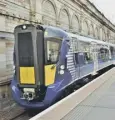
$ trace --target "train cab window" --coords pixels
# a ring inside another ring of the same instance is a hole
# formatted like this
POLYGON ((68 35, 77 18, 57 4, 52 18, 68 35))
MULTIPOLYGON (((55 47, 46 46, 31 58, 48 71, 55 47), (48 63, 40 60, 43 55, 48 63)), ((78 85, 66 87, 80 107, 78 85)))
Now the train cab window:
POLYGON ((32 36, 30 32, 26 32, 28 33, 18 33, 18 45, 19 59, 19 65, 24 67, 25 66, 29 66, 27 67, 32 66, 34 65, 33 58, 33 47, 32 40, 32 36))
POLYGON ((45 55, 46 53, 45 58, 45 63, 48 64, 54 64, 58 61, 60 48, 61 44, 60 40, 56 40, 54 37, 54 39, 50 39, 46 40, 46 44, 45 47, 46 45, 45 50, 45 55))

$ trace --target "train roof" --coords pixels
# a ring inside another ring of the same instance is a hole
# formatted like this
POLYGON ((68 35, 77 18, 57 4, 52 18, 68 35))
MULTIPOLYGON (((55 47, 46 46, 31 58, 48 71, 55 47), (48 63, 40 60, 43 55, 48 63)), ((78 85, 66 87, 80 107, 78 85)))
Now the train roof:
POLYGON ((94 43, 106 45, 114 46, 115 48, 115 44, 110 43, 102 41, 98 39, 94 39, 89 37, 82 36, 77 34, 70 33, 65 31, 60 28, 51 26, 43 25, 44 28, 48 29, 53 30, 57 33, 61 35, 59 36, 63 38, 66 37, 74 38, 72 37, 76 38, 81 41, 93 43, 92 42, 94 43))
POLYGON ((69 33, 68 32, 68 36, 72 38, 76 38, 81 41, 87 42, 100 44, 114 46, 115 48, 115 45, 111 43, 105 42, 98 39, 95 39, 83 36, 77 34, 69 33))
POLYGON ((51 35, 55 36, 56 38, 56 36, 62 38, 64 38, 68 36, 68 33, 60 28, 51 26, 43 25, 42 26, 44 29, 45 27, 46 32, 49 32, 49 35, 47 36, 53 36, 51 35), (54 34, 52 34, 52 33, 53 33, 54 34))

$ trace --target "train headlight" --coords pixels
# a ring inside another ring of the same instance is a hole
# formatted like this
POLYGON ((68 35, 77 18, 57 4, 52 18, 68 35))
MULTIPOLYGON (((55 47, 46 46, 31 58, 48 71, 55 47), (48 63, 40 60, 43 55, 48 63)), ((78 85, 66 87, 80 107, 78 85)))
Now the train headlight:
POLYGON ((64 74, 64 70, 60 70, 59 72, 62 76, 64 74))
POLYGON ((61 64, 60 69, 64 70, 66 68, 64 67, 66 66, 62 65, 61 64))
POLYGON ((23 25, 22 28, 25 29, 28 27, 25 25, 23 25))

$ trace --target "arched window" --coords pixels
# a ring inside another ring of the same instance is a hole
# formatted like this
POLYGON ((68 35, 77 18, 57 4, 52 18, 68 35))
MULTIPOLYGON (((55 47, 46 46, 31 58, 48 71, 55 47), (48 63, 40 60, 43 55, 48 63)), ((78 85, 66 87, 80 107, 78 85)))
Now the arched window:
POLYGON ((42 8, 43 14, 42 12, 43 16, 42 19, 44 24, 46 24, 49 25, 47 24, 54 25, 55 27, 56 23, 56 13, 55 8, 52 2, 48 0, 44 3, 43 4, 42 8))
POLYGON ((72 18, 72 28, 74 32, 78 32, 79 30, 79 20, 77 16, 75 14, 72 18))
POLYGON ((94 29, 92 23, 90 26, 90 36, 94 37, 94 29))
POLYGON ((103 31, 103 41, 106 41, 106 34, 104 30, 103 31))
POLYGON ((98 40, 99 37, 99 34, 97 26, 95 29, 95 36, 98 40))
POLYGON ((100 29, 100 40, 104 39, 103 38, 103 31, 101 27, 100 29))
POLYGON ((88 25, 87 21, 84 21, 82 25, 82 31, 84 35, 88 35, 89 34, 88 25))
POLYGON ((60 23, 60 27, 61 27, 65 30, 69 30, 69 23, 70 25, 69 20, 69 14, 67 10, 66 9, 62 9, 60 12, 60 16, 59 19, 60 23))

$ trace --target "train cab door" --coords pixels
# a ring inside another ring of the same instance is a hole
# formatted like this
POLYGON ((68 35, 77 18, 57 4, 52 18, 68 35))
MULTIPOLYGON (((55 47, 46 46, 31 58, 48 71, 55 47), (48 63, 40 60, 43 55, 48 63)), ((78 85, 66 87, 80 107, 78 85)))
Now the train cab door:
POLYGON ((44 68, 45 72, 45 86, 47 86, 53 84, 55 82, 56 68, 57 64, 58 64, 60 49, 62 40, 59 38, 47 37, 49 38, 45 38, 45 64, 44 68))
POLYGON ((21 25, 16 27, 14 32, 15 36, 15 46, 16 64, 16 75, 18 82, 18 86, 21 88, 31 88, 36 89, 40 87, 42 85, 44 85, 44 32, 43 28, 40 28, 33 25, 28 24, 26 25, 21 25))

